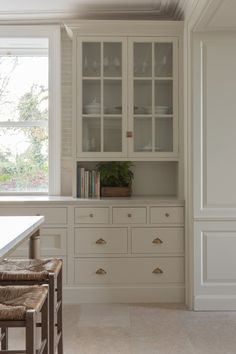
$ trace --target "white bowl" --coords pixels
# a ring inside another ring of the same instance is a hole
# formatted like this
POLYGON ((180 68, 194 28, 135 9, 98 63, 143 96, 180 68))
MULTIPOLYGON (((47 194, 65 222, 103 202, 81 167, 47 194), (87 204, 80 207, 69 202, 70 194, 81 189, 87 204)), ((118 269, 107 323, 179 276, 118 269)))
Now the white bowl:
POLYGON ((100 114, 101 110, 101 105, 99 104, 95 104, 97 105, 85 105, 84 110, 86 114, 100 114))
POLYGON ((155 106, 155 114, 168 114, 169 110, 170 112, 170 107, 168 106, 155 106))

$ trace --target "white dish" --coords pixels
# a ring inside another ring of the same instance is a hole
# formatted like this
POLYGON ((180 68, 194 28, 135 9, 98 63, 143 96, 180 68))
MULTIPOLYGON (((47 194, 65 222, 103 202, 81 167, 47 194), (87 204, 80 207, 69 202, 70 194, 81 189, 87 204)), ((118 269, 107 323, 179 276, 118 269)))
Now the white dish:
POLYGON ((168 106, 155 106, 155 114, 168 114, 170 110, 170 107, 168 106))
POLYGON ((100 106, 96 105, 97 106, 93 105, 95 106, 91 105, 86 105, 84 108, 85 113, 88 114, 99 114, 101 111, 101 106, 99 105, 100 106))

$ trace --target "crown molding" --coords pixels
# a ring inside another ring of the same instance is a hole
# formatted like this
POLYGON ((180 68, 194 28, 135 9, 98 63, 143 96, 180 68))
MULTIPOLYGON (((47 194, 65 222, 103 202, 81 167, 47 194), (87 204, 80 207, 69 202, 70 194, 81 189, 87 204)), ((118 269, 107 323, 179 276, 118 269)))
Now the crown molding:
POLYGON ((31 10, 27 11, 23 10, 15 11, 0 11, 0 22, 13 21, 41 21, 51 21, 71 19, 134 19, 132 18, 142 19, 171 20, 183 20, 183 8, 188 1, 189 0, 153 0, 145 4, 136 5, 128 5, 130 4, 122 5, 117 4, 109 5, 85 5, 79 4, 73 8, 68 8, 56 10, 31 10))

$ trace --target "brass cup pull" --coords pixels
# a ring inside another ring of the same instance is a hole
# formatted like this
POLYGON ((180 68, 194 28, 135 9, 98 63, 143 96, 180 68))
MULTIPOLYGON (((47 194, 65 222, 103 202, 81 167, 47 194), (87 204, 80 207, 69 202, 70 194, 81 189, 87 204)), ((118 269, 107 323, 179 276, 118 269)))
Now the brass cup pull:
POLYGON ((92 218, 94 217, 94 214, 90 213, 92 214, 89 214, 89 217, 92 218))
POLYGON ((158 237, 151 242, 154 244, 161 244, 164 242, 159 238, 158 237))
POLYGON ((126 215, 130 218, 133 216, 131 215, 133 214, 129 213, 126 215))
POLYGON ((107 243, 104 239, 101 238, 97 240, 96 243, 96 244, 100 245, 104 244, 108 244, 107 243))
POLYGON ((97 270, 96 273, 98 275, 104 275, 108 273, 103 269, 101 268, 97 270))
POLYGON ((162 274, 163 272, 163 270, 158 267, 156 268, 152 271, 152 273, 157 274, 162 274))
POLYGON ((165 213, 165 216, 168 217, 171 215, 169 213, 165 213))

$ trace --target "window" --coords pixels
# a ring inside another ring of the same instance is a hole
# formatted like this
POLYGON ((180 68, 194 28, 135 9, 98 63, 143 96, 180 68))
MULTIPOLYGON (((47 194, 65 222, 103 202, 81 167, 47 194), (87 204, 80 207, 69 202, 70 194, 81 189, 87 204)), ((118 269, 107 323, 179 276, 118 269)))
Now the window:
POLYGON ((60 92, 59 88, 60 76, 58 60, 55 55, 56 44, 58 47, 61 43, 55 40, 55 30, 44 36, 46 31, 37 26, 33 28, 34 35, 26 28, 21 28, 26 35, 30 33, 30 37, 25 36, 9 37, 1 36, 1 28, 0 32, 0 159, 0 193, 20 194, 59 194, 60 190, 60 162, 60 126, 59 103, 60 92))

